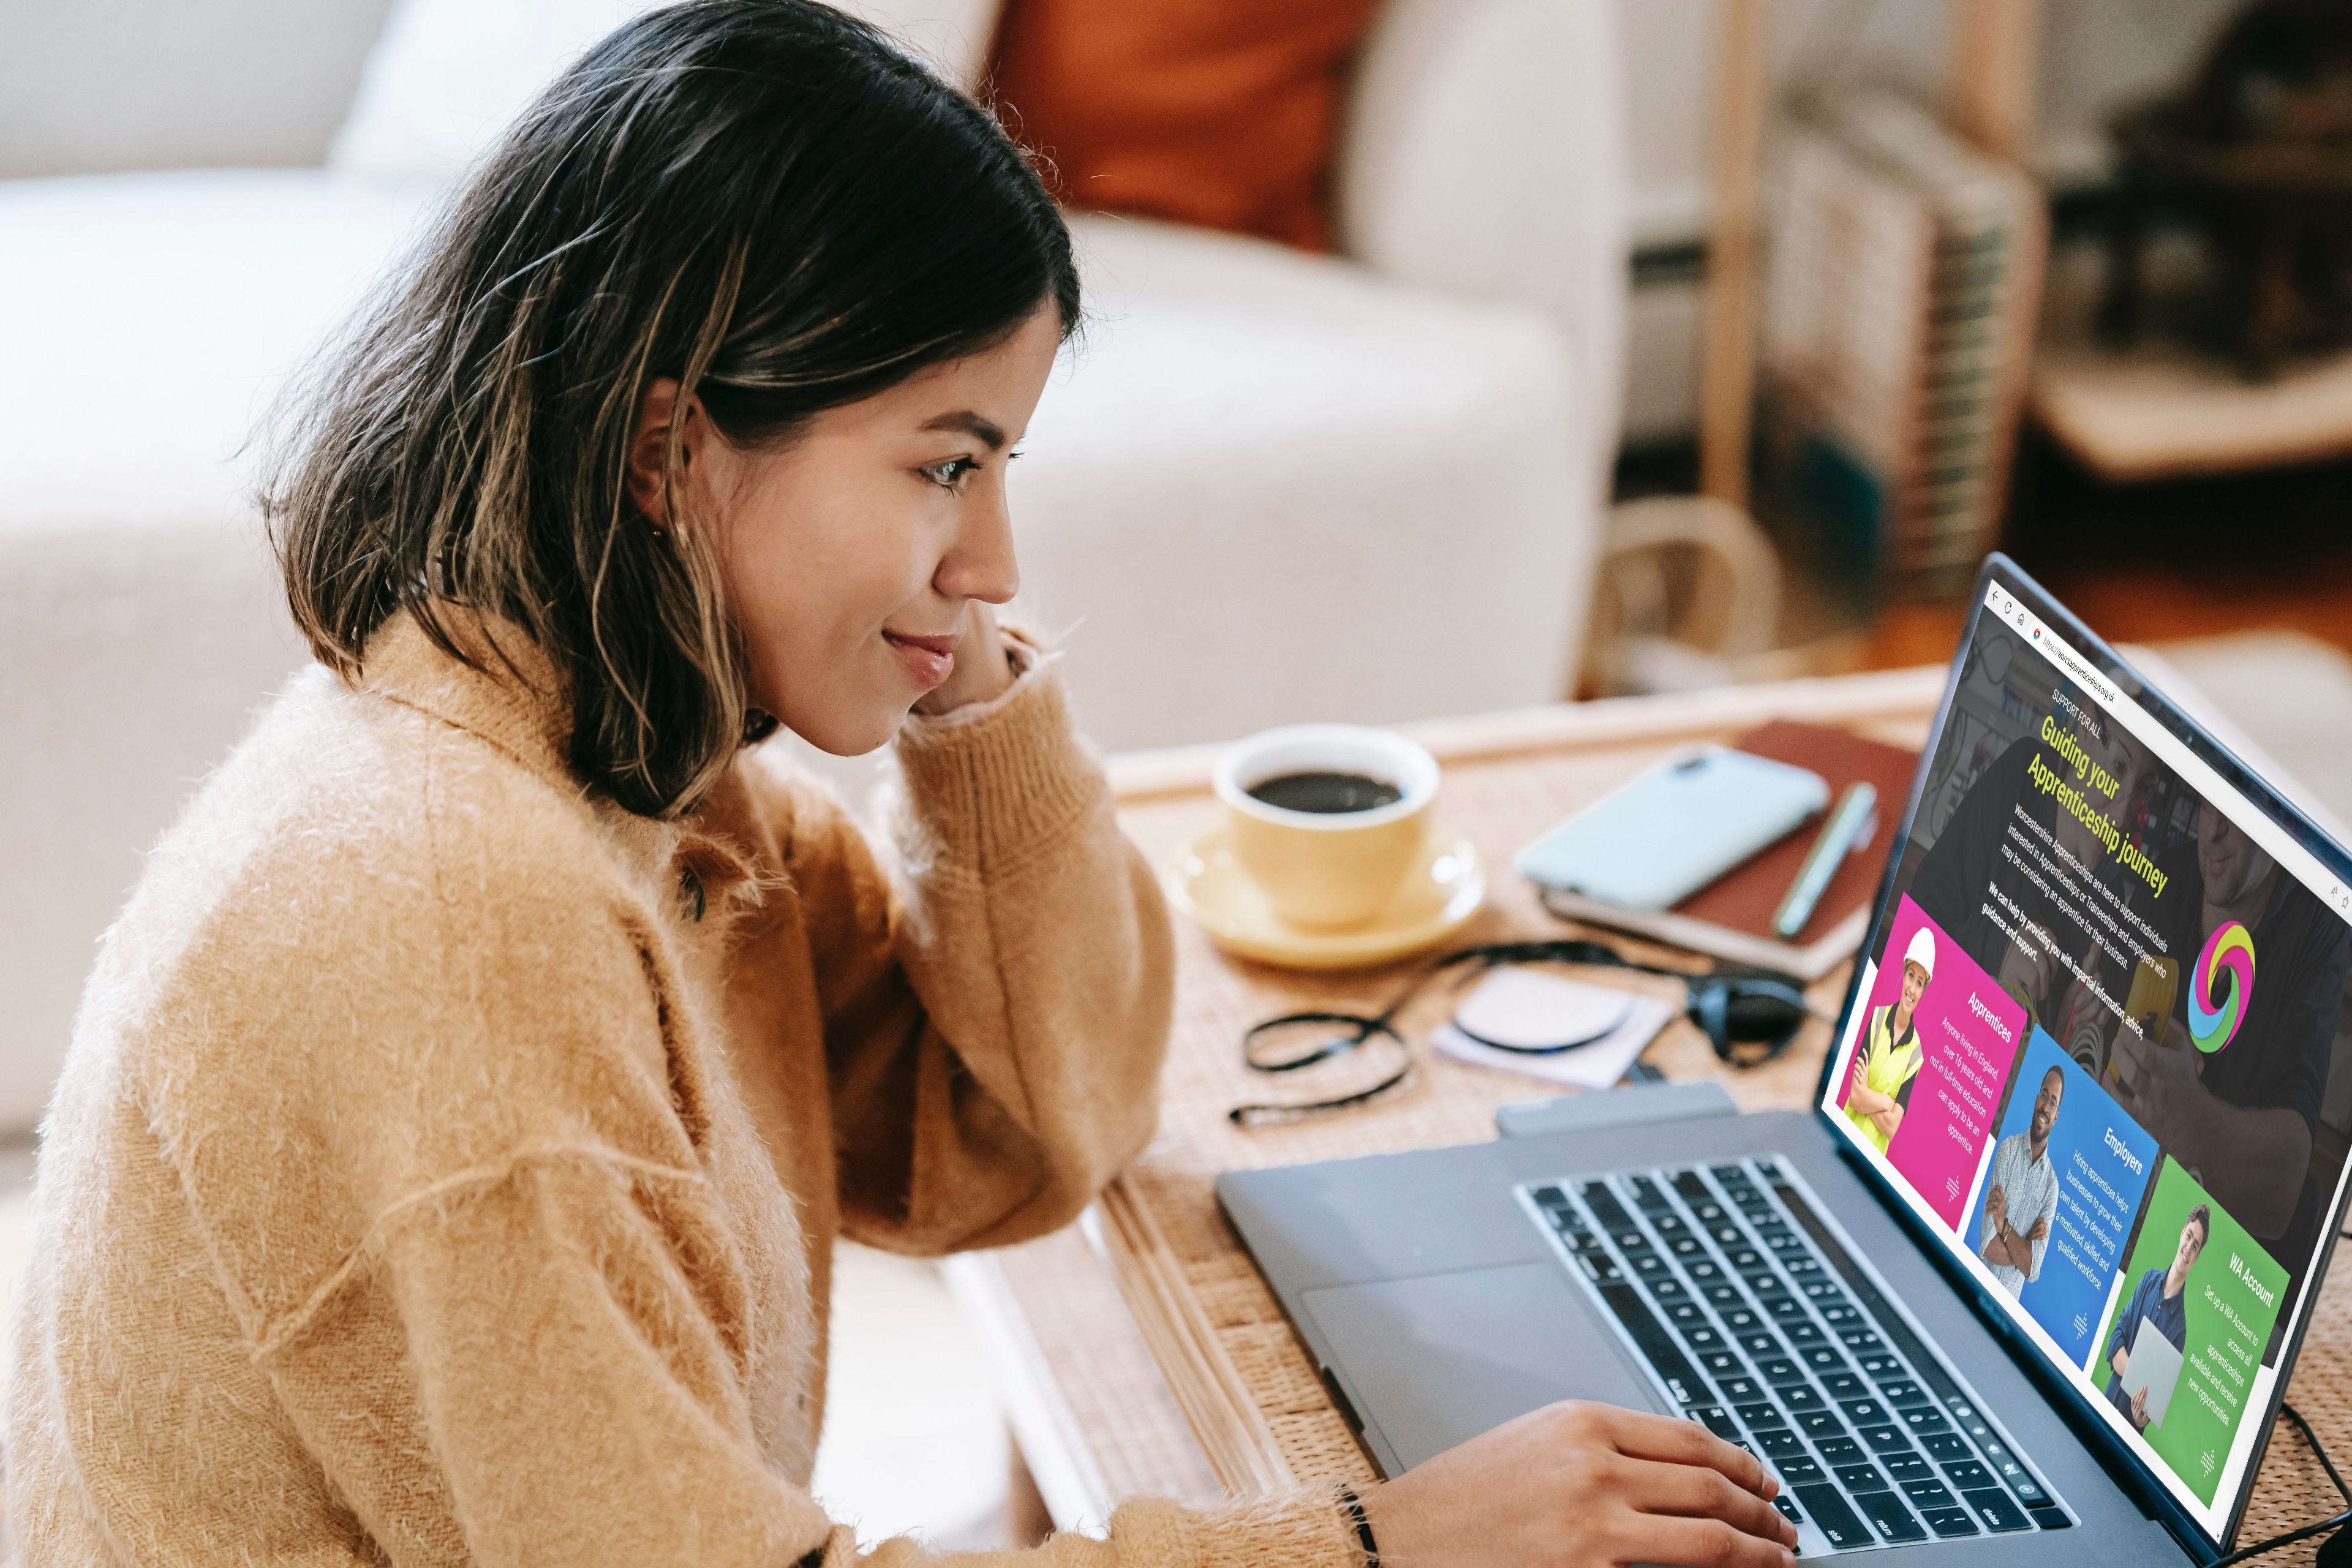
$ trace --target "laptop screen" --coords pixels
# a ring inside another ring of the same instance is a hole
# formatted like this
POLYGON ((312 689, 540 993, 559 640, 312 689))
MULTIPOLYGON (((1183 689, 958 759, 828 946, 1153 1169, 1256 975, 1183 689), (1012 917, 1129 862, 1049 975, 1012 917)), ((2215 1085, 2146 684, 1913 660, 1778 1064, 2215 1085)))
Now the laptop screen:
POLYGON ((2309 851, 1989 573, 1944 720, 1920 763, 1923 782, 1825 1083, 1822 1110, 2213 1539, 2230 1528, 2276 1386, 2280 1357, 2338 1205, 2352 1122, 2352 891, 2309 851))

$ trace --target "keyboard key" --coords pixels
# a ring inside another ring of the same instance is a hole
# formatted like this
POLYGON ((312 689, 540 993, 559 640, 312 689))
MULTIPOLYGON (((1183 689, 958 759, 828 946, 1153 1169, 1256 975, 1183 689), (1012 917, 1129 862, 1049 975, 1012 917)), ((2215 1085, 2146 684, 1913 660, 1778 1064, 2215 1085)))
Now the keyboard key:
POLYGON ((1735 1376, 1725 1380, 1720 1384, 1721 1392, 1726 1399, 1735 1402, 1761 1400, 1766 1393, 1762 1386, 1750 1378, 1744 1376, 1735 1376))
POLYGON ((1782 1355, 1761 1361, 1756 1370, 1765 1382, 1775 1386, 1803 1384, 1806 1376, 1805 1371, 1794 1361, 1782 1355))
POLYGON ((1838 1465, 1835 1472, 1839 1480, 1848 1490, 1855 1492, 1887 1489, 1887 1483, 1874 1466, 1865 1463, 1838 1465))
POLYGON ((1909 1373, 1894 1357, 1882 1352, 1860 1357, 1857 1363, 1862 1372, 1882 1385, 1890 1381, 1909 1379, 1909 1373))
POLYGON ((1859 1309, 1849 1304, 1820 1306, 1821 1320, 1832 1330, 1841 1330, 1864 1322, 1863 1316, 1859 1309))
POLYGON ((1910 1448, 1909 1439, 1900 1428, 1893 1426, 1873 1426, 1856 1428, 1858 1435, 1875 1452, 1882 1454, 1906 1451, 1910 1448))
POLYGON ((1739 1226, 1727 1223, 1718 1223, 1708 1226, 1708 1233, 1713 1239, 1727 1247, 1740 1245, 1745 1241, 1745 1233, 1739 1226))
POLYGON ((1800 1384, 1781 1391, 1780 1396, 1784 1408, 1793 1412, 1822 1409, 1826 1407, 1826 1403, 1819 1393, 1809 1385, 1800 1384))
POLYGON ((1882 1425, 1890 1423, 1891 1417, 1885 1407, 1871 1398, 1840 1401, 1841 1407, 1856 1425, 1882 1425))
POLYGON ((1626 1277, 1614 1261, 1604 1255, 1597 1254, 1580 1255, 1579 1260, 1591 1279, 1599 1284, 1607 1285, 1622 1281, 1626 1277))
POLYGON ((1668 1321, 1678 1328, 1697 1324, 1704 1324, 1709 1321, 1706 1311, 1696 1301, 1684 1300, 1666 1309, 1665 1315, 1668 1321))
POLYGON ((1779 1296, 1763 1301, 1764 1310, 1777 1321, 1783 1323, 1804 1321, 1806 1314, 1804 1304, 1795 1297, 1779 1296))
POLYGON ((1694 1202, 1692 1213, 1704 1225, 1710 1226, 1723 1219, 1727 1211, 1710 1196, 1706 1200, 1694 1202))
POLYGON ((1671 1266, 1664 1257, 1654 1252, 1644 1252, 1628 1258, 1630 1267, 1636 1277, 1645 1279, 1661 1279, 1671 1278, 1671 1266))
POLYGON ((1786 1257, 1780 1261, 1783 1270, 1801 1285, 1807 1278, 1823 1275, 1823 1266, 1819 1259, 1809 1255, 1799 1254, 1786 1257))
POLYGON ((1801 1252, 1804 1246, 1803 1239, 1794 1233, 1784 1230, 1768 1231, 1759 1226, 1759 1236, 1766 1247, 1776 1254, 1786 1255, 1801 1252))
POLYGON ((1710 1166, 1710 1173, 1717 1182, 1727 1187, 1749 1185, 1750 1179, 1745 1167, 1737 1163, 1710 1166))
POLYGON ((1931 1457, 1940 1462, 1950 1462, 1973 1458, 1964 1439, 1951 1434, 1937 1434, 1928 1436, 1922 1440, 1922 1446, 1931 1457))
POLYGON ((1850 1437, 1836 1437, 1824 1440, 1816 1446, 1822 1459, 1834 1466, 1860 1462, 1868 1457, 1858 1443, 1850 1437))
POLYGON ((1807 1299, 1822 1304, 1843 1303, 1847 1299, 1835 1282, 1825 1278, 1808 1280, 1800 1286, 1801 1291, 1807 1299))
POLYGON ((1778 1182, 1781 1180, 1781 1173, 1778 1163, 1769 1159, 1759 1158, 1754 1163, 1754 1168, 1759 1177, 1767 1182, 1778 1182))
POLYGON ((1702 1292, 1710 1304, 1721 1308, 1743 1305, 1748 1298, 1738 1285, 1726 1281, 1717 1281, 1704 1287, 1702 1292))
POLYGON ((1857 1356, 1866 1355, 1885 1350, 1885 1343, 1869 1326, 1835 1331, 1838 1340, 1857 1356))
POLYGON ((1734 1248, 1727 1247, 1726 1255, 1734 1269, 1751 1269, 1762 1262, 1762 1255, 1752 1247, 1740 1247, 1734 1248))
POLYGON ((1764 1321, 1759 1313, 1747 1307, 1741 1306, 1728 1309, 1720 1315, 1723 1326, 1736 1334, 1761 1328, 1764 1321))
POLYGON ((1724 1276, 1720 1266, 1706 1258, 1685 1260, 1685 1269, 1690 1278, 1702 1283, 1720 1279, 1724 1276))
POLYGON ((1832 1398, 1839 1400, 1855 1399, 1865 1396, 1867 1389, 1861 1377, 1850 1373, 1837 1373, 1822 1378, 1822 1386, 1832 1398))
POLYGON ((1686 1328, 1682 1331, 1682 1338, 1695 1350, 1703 1351, 1717 1347, 1725 1342, 1722 1334, 1712 1326, 1699 1325, 1686 1328))
POLYGON ((1643 1281, 1652 1294, 1661 1301, 1670 1301, 1687 1299, 1686 1288, 1682 1285, 1680 1281, 1670 1277, 1661 1277, 1643 1281))
POLYGON ((1948 1508, 1959 1506, 1957 1498, 1941 1483, 1930 1480, 1906 1483, 1901 1489, 1909 1502, 1916 1508, 1923 1511, 1932 1508, 1948 1508))
POLYGON ((1685 1258, 1702 1256, 1705 1251, 1704 1244, 1696 1237, 1684 1233, 1668 1238, 1668 1247, 1675 1256, 1685 1258))
POLYGON ((1827 1479, 1827 1472, 1813 1459, 1807 1457, 1792 1457, 1776 1462, 1776 1468, 1784 1485, 1792 1486, 1801 1481, 1807 1482, 1827 1479))
POLYGON ((1936 1473, 1927 1458, 1916 1451, 1888 1456, 1883 1461, 1888 1473, 1898 1482, 1920 1479, 1932 1479, 1936 1473))
POLYGON ((1649 1250, 1652 1245, 1646 1234, 1639 1230, 1631 1230, 1614 1234, 1612 1238, 1622 1251, 1629 1254, 1649 1250))
POLYGON ((1902 1380, 1897 1380, 1882 1384, 1879 1390, 1880 1397, 1891 1405, 1901 1407, 1931 1403, 1931 1397, 1915 1383, 1902 1380))
POLYGON ((1756 1331, 1739 1336, 1738 1342, 1750 1356, 1759 1360, 1780 1356, 1785 1353, 1785 1348, 1780 1339, 1769 1331, 1756 1331))
POLYGON ((1991 1473, 1979 1461, 1971 1458, 1945 1464, 1944 1472, 1953 1487, 1961 1490, 1983 1489, 1998 1484, 1991 1473))
POLYGON ((1637 1175, 1628 1179, 1627 1184, 1634 1198, 1637 1206, 1645 1211, 1663 1211, 1670 1213, 1672 1209, 1672 1201, 1649 1177, 1637 1175))
POLYGON ((1772 1501, 1774 1508, 1793 1524, 1801 1525, 1805 1521, 1803 1514, 1798 1506, 1792 1494, 1787 1491, 1782 1491, 1775 1496, 1772 1501))
POLYGON ((1819 1483, 1795 1486, 1792 1489, 1817 1529, 1833 1548, 1845 1551, 1869 1542, 1872 1538, 1867 1529, 1834 1487, 1819 1483))
POLYGON ((1975 1521, 1964 1507, 1924 1511, 1923 1518, 1927 1526, 1940 1538, 1953 1538, 1974 1535, 1979 1531, 1975 1521))
POLYGON ((1660 1236, 1668 1237, 1687 1233, 1687 1224, 1677 1215, 1671 1213, 1664 1213, 1650 1215, 1652 1226, 1660 1236))
POLYGON ((1620 1231, 1635 1228, 1634 1222, 1604 1182, 1589 1182, 1579 1187, 1578 1195, 1603 1229, 1620 1231))
POLYGON ((1744 1376, 1746 1365, 1738 1355, 1728 1351, 1716 1351, 1704 1353, 1700 1358, 1700 1365, 1710 1374, 1717 1379, 1744 1376))
POLYGON ((1787 1423, 1778 1406, 1767 1402, 1737 1405, 1734 1408, 1740 1418, 1750 1429, 1759 1430, 1786 1426, 1787 1423))
POLYGON ((1720 1405, 1706 1405, 1695 1409, 1690 1413, 1717 1436, 1728 1440, 1735 1439, 1740 1436, 1740 1429, 1731 1418, 1729 1412, 1720 1405))
POLYGON ((1670 1180, 1676 1192, 1686 1201, 1694 1204, 1711 1200, 1711 1192, 1704 1179, 1696 1169, 1681 1169, 1671 1173, 1670 1180))
POLYGON ((2006 1493, 1992 1489, 1964 1492, 1963 1497, 1967 1505, 1988 1530, 1997 1533, 2029 1530, 2032 1528, 2031 1521, 2006 1493))
POLYGON ((1803 1361, 1817 1373, 1828 1374, 1846 1369, 1849 1363, 1840 1351, 1825 1345, 1816 1345, 1801 1352, 1803 1361))
POLYGON ((1558 1186, 1545 1185, 1533 1189, 1530 1194, 1538 1205, 1548 1210, 1565 1209, 1570 1206, 1568 1198, 1558 1186))
POLYGON ((1791 1342, 1802 1347, 1827 1342, 1823 1330, 1809 1321, 1788 1324, 1784 1330, 1787 1337, 1791 1342))
POLYGON ((1740 1276, 1759 1303, 1767 1310, 1778 1310, 1774 1303, 1789 1299, 1789 1289, 1777 1275, 1768 1270, 1748 1270, 1740 1276))
POLYGON ((2049 1501, 2046 1492, 2036 1483, 2031 1476, 2021 1469, 2015 1473, 2004 1476, 2013 1493, 2030 1507, 2049 1501))
POLYGON ((1678 1403, 1686 1405, 1712 1403, 1712 1397, 1695 1368, 1638 1291, 1625 1284, 1603 1284, 1597 1292, 1678 1403))
POLYGON ((1777 1459, 1804 1454, 1803 1443, 1793 1431, 1783 1427, 1766 1430, 1753 1435, 1759 1448, 1766 1455, 1777 1459))
POLYGON ((1823 1410, 1813 1410, 1796 1414, 1797 1426, 1811 1437, 1821 1440, 1844 1436, 1845 1427, 1833 1412, 1823 1410))
POLYGON ((1905 1409, 1900 1414, 1908 1429, 1916 1434, 1923 1434, 1948 1431, 1950 1426, 1940 1412, 1931 1406, 1905 1409))
POLYGON ((1894 1492, 1858 1493, 1853 1500, 1856 1509, 1866 1517, 1883 1540, 1894 1542, 1912 1542, 1927 1539, 1927 1531, 1894 1492))

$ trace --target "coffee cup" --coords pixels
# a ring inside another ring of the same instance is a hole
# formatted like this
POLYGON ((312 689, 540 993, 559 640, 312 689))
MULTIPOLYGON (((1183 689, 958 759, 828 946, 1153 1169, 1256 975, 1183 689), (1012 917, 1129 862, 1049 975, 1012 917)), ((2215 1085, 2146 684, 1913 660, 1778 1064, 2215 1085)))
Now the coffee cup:
POLYGON ((1423 849, 1439 781, 1438 764, 1426 750, 1385 730, 1345 724, 1302 724, 1263 731, 1227 747, 1213 769, 1213 790, 1226 809, 1231 847, 1240 866, 1283 921, 1308 929, 1339 930, 1370 923, 1386 906, 1423 849))

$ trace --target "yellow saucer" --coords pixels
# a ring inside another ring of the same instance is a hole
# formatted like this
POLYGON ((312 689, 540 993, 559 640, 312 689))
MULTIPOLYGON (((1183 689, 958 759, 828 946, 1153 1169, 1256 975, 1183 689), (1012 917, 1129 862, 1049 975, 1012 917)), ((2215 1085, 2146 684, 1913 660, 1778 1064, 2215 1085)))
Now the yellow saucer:
POLYGON ((1162 881, 1173 904, 1223 949, 1241 956, 1284 966, 1320 969, 1369 965, 1420 951, 1444 940, 1474 915, 1483 901, 1486 883, 1477 852, 1468 839, 1436 833, 1381 915, 1364 925, 1336 931, 1309 930, 1290 925, 1277 917, 1234 856, 1225 825, 1220 824, 1178 847, 1162 867, 1162 881))

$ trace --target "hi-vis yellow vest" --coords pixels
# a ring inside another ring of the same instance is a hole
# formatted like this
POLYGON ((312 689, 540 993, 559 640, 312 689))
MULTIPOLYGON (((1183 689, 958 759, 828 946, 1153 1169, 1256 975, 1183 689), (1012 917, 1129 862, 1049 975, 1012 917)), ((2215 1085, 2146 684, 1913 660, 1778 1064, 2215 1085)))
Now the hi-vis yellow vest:
MULTIPOLYGON (((1894 1098, 1918 1070, 1924 1055, 1914 1026, 1906 1031, 1904 1041, 1899 1045, 1890 1037, 1889 1021, 1894 1005, 1890 1003, 1870 1013, 1862 1048, 1865 1054, 1865 1087, 1894 1098)), ((1867 1114, 1849 1107, 1845 1112, 1865 1138, 1883 1153, 1886 1150, 1890 1139, 1867 1114)))

